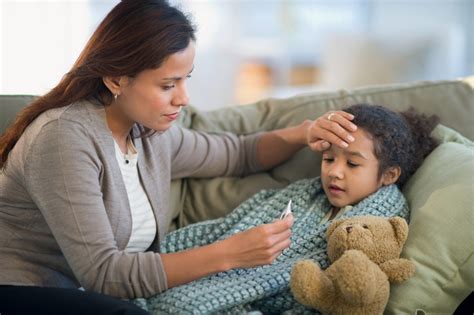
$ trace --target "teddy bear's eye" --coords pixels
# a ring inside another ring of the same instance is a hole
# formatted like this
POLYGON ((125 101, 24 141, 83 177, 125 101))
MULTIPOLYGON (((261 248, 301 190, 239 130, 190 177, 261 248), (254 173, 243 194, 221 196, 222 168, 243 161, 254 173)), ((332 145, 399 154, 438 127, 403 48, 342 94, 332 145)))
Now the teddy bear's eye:
POLYGON ((368 226, 365 224, 363 224, 363 228, 366 229, 368 229, 368 226))

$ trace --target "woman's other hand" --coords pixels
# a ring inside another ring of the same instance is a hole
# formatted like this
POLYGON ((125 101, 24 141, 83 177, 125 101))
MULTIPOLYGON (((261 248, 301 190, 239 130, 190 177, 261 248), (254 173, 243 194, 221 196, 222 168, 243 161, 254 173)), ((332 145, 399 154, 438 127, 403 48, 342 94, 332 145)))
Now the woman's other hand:
POLYGON ((226 251, 226 255, 228 264, 226 269, 241 268, 247 268, 270 264, 279 256, 284 249, 290 247, 291 226, 292 228, 294 217, 290 214, 285 219, 277 220, 273 223, 263 224, 242 232, 233 235, 222 242, 222 248, 226 251))

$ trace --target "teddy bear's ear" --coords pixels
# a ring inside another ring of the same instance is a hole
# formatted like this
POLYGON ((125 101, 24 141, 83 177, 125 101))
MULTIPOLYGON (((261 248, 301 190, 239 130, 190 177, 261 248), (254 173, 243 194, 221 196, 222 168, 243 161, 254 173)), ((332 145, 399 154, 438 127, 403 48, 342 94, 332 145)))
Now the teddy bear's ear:
POLYGON ((326 235, 328 239, 330 236, 337 227, 345 221, 348 219, 339 219, 341 220, 337 220, 330 224, 328 228, 327 227, 326 235))
POLYGON ((397 216, 396 217, 392 217, 387 220, 391 223, 391 224, 394 230, 396 238, 398 242, 398 244, 402 246, 405 242, 407 238, 408 234, 408 225, 405 219, 397 216))

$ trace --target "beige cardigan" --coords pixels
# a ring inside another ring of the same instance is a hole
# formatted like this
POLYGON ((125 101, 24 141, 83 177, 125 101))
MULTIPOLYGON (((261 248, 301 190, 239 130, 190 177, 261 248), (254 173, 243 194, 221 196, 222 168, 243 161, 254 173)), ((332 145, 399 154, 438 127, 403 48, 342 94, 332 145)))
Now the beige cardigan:
POLYGON ((238 176, 262 170, 256 155, 256 145, 261 134, 238 136, 230 133, 214 134, 197 132, 174 125, 166 131, 143 139, 133 139, 139 153, 138 168, 143 186, 152 206, 157 223, 157 237, 148 251, 141 253, 125 253, 124 249, 130 237, 132 224, 127 194, 115 156, 113 139, 106 122, 104 108, 92 102, 83 101, 62 108, 50 110, 39 116, 27 129, 11 152, 7 165, 0 174, 0 284, 29 285, 76 288, 82 286, 86 289, 122 298, 147 297, 167 289, 167 280, 158 251, 159 243, 167 232, 172 212, 169 208, 170 179, 186 177, 238 176))

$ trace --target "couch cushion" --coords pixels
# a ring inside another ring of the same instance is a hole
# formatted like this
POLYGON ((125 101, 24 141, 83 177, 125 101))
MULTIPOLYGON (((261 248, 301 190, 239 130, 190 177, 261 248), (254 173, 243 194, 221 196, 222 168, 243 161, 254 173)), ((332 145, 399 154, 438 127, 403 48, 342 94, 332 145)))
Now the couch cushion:
POLYGON ((470 141, 446 128, 438 128, 436 133, 437 137, 446 140, 457 141, 442 143, 427 157, 423 164, 405 186, 404 191, 411 208, 410 233, 402 253, 403 257, 410 259, 416 264, 416 272, 413 278, 401 284, 392 285, 391 295, 385 314, 415 314, 417 310, 427 313, 452 313, 461 302, 474 288, 474 283, 473 212, 474 198, 473 194, 474 164, 474 146, 470 141))
POLYGON ((0 134, 12 123, 17 113, 24 107, 33 100, 34 96, 26 95, 0 95, 0 134))

